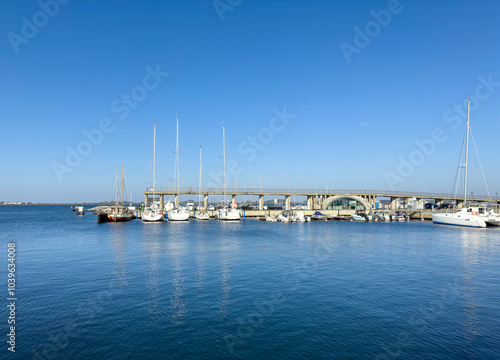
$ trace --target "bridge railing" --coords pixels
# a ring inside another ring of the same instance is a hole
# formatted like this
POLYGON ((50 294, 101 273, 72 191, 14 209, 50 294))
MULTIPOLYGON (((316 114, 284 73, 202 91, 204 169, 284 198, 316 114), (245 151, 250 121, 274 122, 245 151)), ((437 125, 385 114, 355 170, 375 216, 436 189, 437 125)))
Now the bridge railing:
MULTIPOLYGON (((266 188, 226 188, 226 194, 230 195, 234 193, 254 195, 264 194, 269 194, 282 195, 286 194, 309 195, 328 195, 326 194, 336 195, 347 194, 397 197, 438 198, 444 198, 461 200, 464 195, 459 195, 443 193, 399 191, 356 189, 288 189, 266 188)), ((485 200, 500 201, 500 196, 474 195, 468 196, 472 200, 485 200)), ((192 194, 199 193, 199 188, 193 187, 183 187, 178 189, 180 193, 188 193, 192 194)), ((176 188, 156 187, 155 192, 167 192, 174 195, 177 192, 176 188)), ((218 187, 216 188, 211 187, 202 189, 202 193, 223 193, 223 189, 218 187)), ((150 187, 145 190, 151 192, 152 188, 150 187)))

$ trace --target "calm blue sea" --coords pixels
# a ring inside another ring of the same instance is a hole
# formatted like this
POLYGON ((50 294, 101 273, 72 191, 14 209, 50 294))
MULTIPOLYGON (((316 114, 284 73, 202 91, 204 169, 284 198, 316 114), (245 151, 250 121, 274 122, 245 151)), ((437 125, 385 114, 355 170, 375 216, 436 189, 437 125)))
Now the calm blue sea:
POLYGON ((0 282, 3 288, 0 292, 1 359, 397 359, 500 359, 500 228, 474 229, 440 226, 427 222, 391 223, 315 222, 307 223, 268 223, 248 219, 237 223, 211 222, 167 223, 145 223, 139 222, 97 224, 95 215, 76 216, 68 206, 0 206, 0 282), (8 352, 7 263, 9 242, 16 242, 16 354, 8 352))

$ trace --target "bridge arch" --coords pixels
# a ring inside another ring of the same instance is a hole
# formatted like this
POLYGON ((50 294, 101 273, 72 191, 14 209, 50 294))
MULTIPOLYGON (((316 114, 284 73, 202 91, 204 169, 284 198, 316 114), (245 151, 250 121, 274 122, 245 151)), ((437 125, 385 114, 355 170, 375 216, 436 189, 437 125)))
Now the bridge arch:
POLYGON ((354 200, 358 202, 365 207, 366 210, 371 209, 369 202, 365 199, 359 196, 347 194, 343 195, 337 195, 326 198, 323 202, 321 209, 326 210, 330 204, 340 199, 349 199, 354 200))

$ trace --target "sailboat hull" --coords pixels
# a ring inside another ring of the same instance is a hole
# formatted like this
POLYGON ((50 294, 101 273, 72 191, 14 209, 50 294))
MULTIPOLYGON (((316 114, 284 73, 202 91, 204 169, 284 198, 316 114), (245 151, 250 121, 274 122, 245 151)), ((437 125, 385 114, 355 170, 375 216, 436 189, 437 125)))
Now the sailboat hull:
POLYGON ((458 215, 454 213, 448 213, 444 214, 433 214, 432 217, 433 223, 438 224, 469 227, 482 228, 487 226, 486 222, 477 215, 458 215))
POLYGON ((210 220, 210 217, 208 213, 204 211, 200 211, 202 212, 198 212, 195 216, 195 219, 198 220, 210 220))
POLYGON ((133 220, 133 215, 131 214, 122 214, 114 215, 114 214, 108 216, 108 221, 111 222, 124 222, 133 220))
POLYGON ((160 210, 160 211, 148 209, 145 209, 142 213, 141 215, 142 221, 148 222, 152 222, 163 221, 164 219, 164 212, 160 210))
POLYGON ((167 217, 169 221, 188 221, 190 217, 190 213, 187 211, 178 211, 174 209, 174 210, 171 211, 167 213, 167 217))
POLYGON ((237 221, 241 219, 239 211, 235 209, 221 209, 223 210, 219 210, 218 216, 220 220, 229 221, 237 221))

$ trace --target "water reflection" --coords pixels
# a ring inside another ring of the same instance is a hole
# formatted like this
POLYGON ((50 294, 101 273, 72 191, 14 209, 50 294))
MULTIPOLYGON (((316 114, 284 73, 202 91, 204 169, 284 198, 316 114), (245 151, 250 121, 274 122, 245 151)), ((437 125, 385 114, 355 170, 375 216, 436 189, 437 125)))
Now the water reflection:
POLYGON ((224 319, 228 314, 228 308, 230 301, 230 266, 231 262, 239 252, 240 248, 239 239, 241 238, 239 232, 242 231, 242 226, 241 222, 229 222, 219 221, 220 229, 219 237, 220 245, 221 280, 220 290, 221 288, 221 293, 219 301, 219 315, 224 319))
POLYGON ((143 244, 145 253, 147 257, 146 281, 147 297, 147 306, 151 321, 154 323, 158 323, 161 317, 160 302, 160 293, 159 289, 161 250, 161 223, 144 223, 143 232, 143 244))
POLYGON ((478 297, 477 289, 478 287, 477 280, 477 274, 481 275, 478 268, 486 261, 484 260, 488 258, 485 253, 488 247, 487 239, 483 236, 483 232, 488 229, 461 229, 461 237, 463 248, 463 259, 464 299, 466 304, 464 324, 467 346, 463 349, 470 357, 477 358, 478 354, 474 350, 473 343, 480 334, 478 316, 478 309, 479 305, 475 302, 478 297))
POLYGON ((196 287, 201 290, 205 281, 206 273, 206 255, 208 248, 206 244, 206 238, 201 237, 197 237, 196 248, 196 262, 197 266, 196 281, 196 287))
POLYGON ((114 287, 122 287, 127 285, 127 263, 126 259, 127 255, 126 244, 126 237, 129 230, 124 228, 123 224, 115 223, 109 223, 111 235, 111 239, 113 247, 113 255, 115 267, 112 273, 112 281, 111 285, 114 287))
POLYGON ((170 302, 170 312, 171 322, 177 325, 179 325, 183 323, 186 312, 184 292, 185 291, 182 264, 182 259, 185 254, 186 247, 189 240, 186 234, 188 233, 189 222, 172 222, 168 225, 172 227, 170 235, 167 243, 168 251, 171 257, 172 268, 171 277, 171 283, 173 287, 173 293, 170 302))

